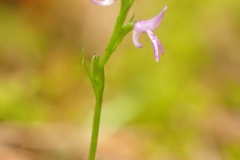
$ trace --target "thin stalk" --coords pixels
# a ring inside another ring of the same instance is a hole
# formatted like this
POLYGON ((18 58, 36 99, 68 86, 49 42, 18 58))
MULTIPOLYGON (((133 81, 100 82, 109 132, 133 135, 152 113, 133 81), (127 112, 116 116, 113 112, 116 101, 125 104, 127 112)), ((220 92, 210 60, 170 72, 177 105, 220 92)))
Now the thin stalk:
POLYGON ((98 138, 99 128, 100 124, 100 120, 102 104, 102 93, 100 96, 96 97, 96 101, 94 114, 92 130, 91 143, 89 156, 89 160, 95 160, 97 146, 98 138))
POLYGON ((104 69, 105 68, 101 67, 100 74, 100 79, 98 84, 97 82, 97 86, 94 89, 96 102, 95 100, 95 107, 93 120, 92 131, 91 142, 90 146, 89 159, 87 160, 95 160, 97 147, 98 139, 99 130, 101 114, 102 104, 103 95, 104 87, 104 69))
MULTIPOLYGON (((93 70, 96 66, 97 68, 97 72, 92 72, 92 74, 88 73, 90 79, 94 90, 96 102, 95 107, 93 121, 92 131, 91 142, 90 146, 89 159, 87 160, 95 160, 97 147, 98 138, 100 122, 102 103, 103 94, 104 88, 105 77, 104 72, 104 67, 111 55, 115 50, 124 37, 133 27, 133 23, 129 25, 126 26, 128 27, 123 27, 124 22, 127 16, 128 12, 132 5, 134 1, 135 0, 121 0, 121 6, 119 15, 116 21, 112 35, 106 48, 105 52, 101 61, 100 64, 94 63, 93 66, 93 70)), ((97 58, 93 60, 96 60, 96 61, 93 62, 97 62, 97 58)))
MULTIPOLYGON (((104 66, 107 62, 111 55, 115 50, 120 42, 120 40, 117 45, 115 44, 118 40, 120 35, 121 35, 122 28, 125 20, 130 9, 134 1, 135 0, 122 0, 121 2, 121 6, 120 10, 119 15, 117 18, 112 35, 107 46, 101 62, 101 65, 104 66)), ((126 34, 125 32, 124 37, 126 34)))

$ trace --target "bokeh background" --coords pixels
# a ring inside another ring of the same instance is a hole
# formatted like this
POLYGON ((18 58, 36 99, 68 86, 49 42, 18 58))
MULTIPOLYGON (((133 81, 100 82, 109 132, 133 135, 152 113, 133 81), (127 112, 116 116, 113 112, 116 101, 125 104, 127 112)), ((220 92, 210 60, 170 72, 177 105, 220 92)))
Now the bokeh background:
MULTIPOLYGON (((106 83, 97 158, 99 160, 240 160, 240 17, 240 0, 183 0, 155 0, 149 1, 135 0, 128 19, 135 13, 135 20, 143 20, 151 18, 160 12, 164 6, 168 4, 168 9, 160 26, 155 33, 161 41, 165 50, 165 55, 161 57, 160 62, 156 63, 153 54, 151 42, 146 34, 142 35, 140 40, 145 46, 141 49, 135 48, 131 39, 131 33, 127 36, 110 59, 106 67, 106 83)), ((102 55, 110 37, 120 4, 120 0, 109 7, 102 7, 94 5, 88 0, 0 0, 0 160, 83 160, 87 159, 91 130, 94 101, 94 95, 88 78, 81 61, 81 51, 84 46, 87 64, 90 64, 91 56, 95 53, 102 55)))

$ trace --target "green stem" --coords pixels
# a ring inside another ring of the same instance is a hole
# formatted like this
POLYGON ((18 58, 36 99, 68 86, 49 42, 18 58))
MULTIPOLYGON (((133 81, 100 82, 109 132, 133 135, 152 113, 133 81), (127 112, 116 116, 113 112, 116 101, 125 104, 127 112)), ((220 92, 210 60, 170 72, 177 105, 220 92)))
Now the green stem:
POLYGON ((98 83, 94 85, 95 98, 96 100, 94 113, 92 129, 91 143, 90 146, 89 159, 87 160, 95 160, 97 147, 98 138, 100 122, 101 112, 102 107, 102 103, 104 87, 104 77, 105 79, 104 71, 104 67, 100 67, 100 71, 99 69, 100 74, 100 78, 98 83))
POLYGON ((110 39, 104 54, 101 63, 101 65, 104 66, 107 62, 111 55, 116 49, 118 45, 126 34, 131 30, 132 30, 133 27, 129 30, 126 32, 125 30, 122 34, 123 29, 123 25, 129 11, 134 1, 135 0, 122 0, 121 2, 121 6, 120 10, 119 15, 117 18, 112 35, 110 39), (119 38, 121 39, 119 42, 119 38), (122 35, 123 37, 120 36, 122 35))
MULTIPOLYGON (((106 49, 102 59, 100 63, 99 61, 99 57, 95 56, 93 59, 92 64, 92 72, 88 74, 92 84, 94 90, 96 101, 94 113, 92 131, 91 142, 90 146, 89 159, 87 160, 95 160, 97 147, 98 138, 100 122, 101 110, 102 106, 102 102, 104 87, 105 78, 104 71, 104 67, 111 55, 115 50, 126 34, 131 30, 132 30, 134 23, 131 22, 124 26, 123 25, 126 18, 129 10, 133 4, 134 0, 121 0, 121 6, 119 15, 116 21, 112 35, 106 49)), ((85 65, 86 71, 87 69, 85 65)))
POLYGON ((100 123, 100 119, 102 104, 102 94, 99 96, 95 98, 97 98, 96 101, 94 114, 92 130, 91 143, 89 156, 89 160, 95 160, 97 145, 98 139, 99 127, 100 123))

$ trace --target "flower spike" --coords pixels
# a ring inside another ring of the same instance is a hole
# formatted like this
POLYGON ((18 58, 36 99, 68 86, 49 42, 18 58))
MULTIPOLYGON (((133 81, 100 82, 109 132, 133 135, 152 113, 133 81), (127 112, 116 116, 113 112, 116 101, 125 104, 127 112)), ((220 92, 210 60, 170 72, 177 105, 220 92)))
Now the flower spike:
POLYGON ((158 47, 162 53, 163 55, 164 53, 164 51, 162 46, 159 40, 155 34, 152 32, 157 29, 160 24, 167 9, 167 5, 158 15, 153 18, 149 20, 141 21, 136 22, 134 26, 133 35, 133 42, 136 47, 141 48, 144 46, 139 42, 139 38, 141 34, 146 32, 150 38, 151 41, 154 49, 154 52, 155 58, 158 63, 159 59, 158 47))
POLYGON ((91 0, 92 3, 102 6, 108 6, 114 3, 116 0, 102 0, 104 1, 98 0, 91 0))

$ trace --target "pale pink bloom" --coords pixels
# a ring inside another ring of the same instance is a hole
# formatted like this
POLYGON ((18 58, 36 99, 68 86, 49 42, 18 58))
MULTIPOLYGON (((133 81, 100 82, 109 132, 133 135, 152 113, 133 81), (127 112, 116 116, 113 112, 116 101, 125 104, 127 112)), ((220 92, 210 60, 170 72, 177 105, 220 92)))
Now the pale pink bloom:
POLYGON ((167 6, 165 6, 163 10, 155 17, 149 20, 143 21, 139 21, 135 23, 133 33, 133 42, 136 47, 141 48, 144 46, 140 43, 139 42, 139 37, 141 34, 146 32, 150 38, 151 41, 154 49, 154 54, 157 62, 159 61, 159 57, 158 48, 159 48, 163 55, 164 53, 164 51, 162 46, 159 40, 155 34, 152 32, 157 29, 160 24, 167 9, 167 6))
POLYGON ((108 6, 114 3, 116 0, 91 0, 92 3, 102 6, 108 6))

